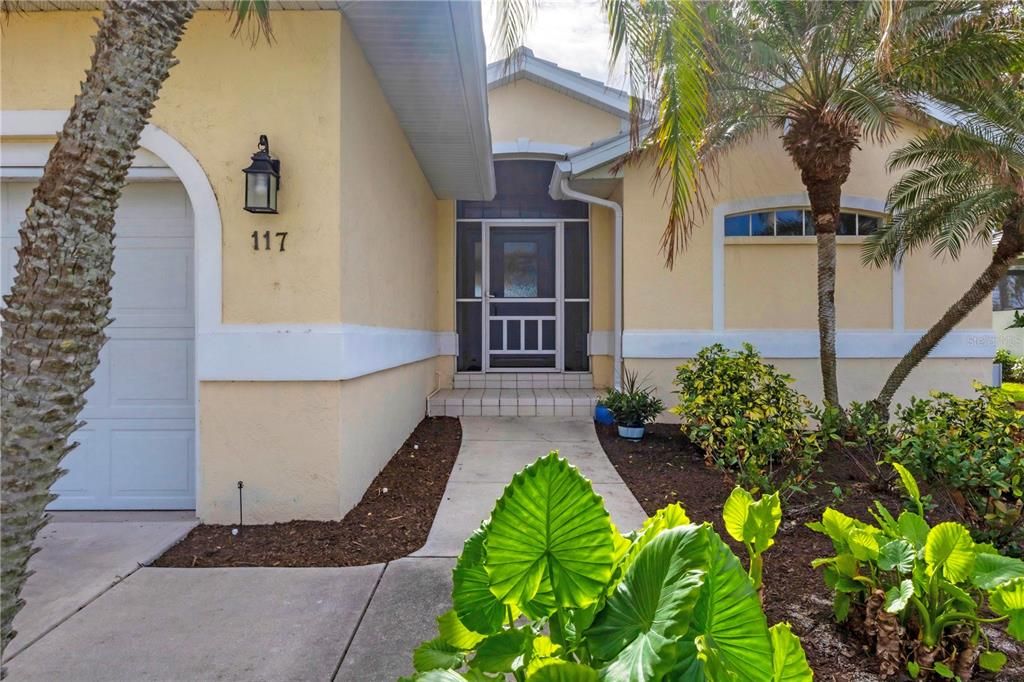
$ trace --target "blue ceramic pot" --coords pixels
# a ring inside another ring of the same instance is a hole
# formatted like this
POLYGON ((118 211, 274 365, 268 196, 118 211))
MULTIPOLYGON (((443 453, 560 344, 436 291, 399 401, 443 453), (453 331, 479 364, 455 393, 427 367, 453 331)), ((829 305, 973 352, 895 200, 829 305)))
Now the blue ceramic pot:
POLYGON ((629 440, 636 441, 640 441, 643 437, 645 433, 645 426, 631 427, 620 425, 618 427, 618 432, 620 437, 629 440))
POLYGON ((611 411, 603 405, 598 405, 595 407, 594 418, 597 423, 605 425, 612 425, 614 422, 614 416, 611 411))

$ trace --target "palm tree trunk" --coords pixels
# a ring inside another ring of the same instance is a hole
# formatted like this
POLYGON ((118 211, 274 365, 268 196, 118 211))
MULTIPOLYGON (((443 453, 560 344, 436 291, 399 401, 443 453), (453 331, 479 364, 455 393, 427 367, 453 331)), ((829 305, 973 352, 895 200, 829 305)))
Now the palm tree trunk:
MULTIPOLYGON (((835 292, 837 267, 836 236, 833 226, 833 231, 816 230, 817 269, 817 308, 819 332, 819 357, 823 386, 823 395, 826 402, 834 406, 840 406, 837 373, 835 292)), ((812 207, 817 224, 820 213, 814 209, 814 200, 811 199, 812 207)), ((832 224, 838 223, 838 202, 832 224)))
POLYGON ((852 124, 829 119, 818 113, 790 120, 783 137, 783 145, 800 171, 803 184, 807 190, 815 227, 817 254, 817 287, 819 342, 819 355, 824 401, 833 406, 840 406, 837 373, 836 338, 837 321, 835 303, 836 273, 836 235, 840 219, 840 206, 842 186, 849 175, 853 149, 858 146, 859 132, 852 124))
POLYGON ((886 415, 896 392, 911 372, 951 330, 982 302, 988 300, 994 289, 1013 263, 1024 251, 1024 216, 1019 209, 1005 221, 1001 240, 994 252, 991 262, 969 288, 914 345, 895 366, 874 402, 875 409, 881 414, 886 415))
POLYGON ((173 54, 196 7, 196 1, 108 0, 98 26, 93 57, 84 83, 44 170, 21 227, 15 280, 2 313, 2 407, 2 500, 0 504, 0 547, 3 555, 0 651, 5 650, 15 634, 11 624, 24 603, 20 597, 36 535, 47 522, 45 507, 56 497, 48 489, 64 472, 59 463, 74 446, 67 440, 81 424, 78 420, 110 319, 114 213, 143 129, 174 61, 173 54))
POLYGON ((834 180, 807 182, 808 173, 803 173, 811 206, 811 214, 815 224, 817 261, 817 308, 819 339, 819 358, 822 381, 824 402, 834 406, 840 406, 837 374, 835 289, 837 268, 836 233, 840 218, 841 181, 834 180))

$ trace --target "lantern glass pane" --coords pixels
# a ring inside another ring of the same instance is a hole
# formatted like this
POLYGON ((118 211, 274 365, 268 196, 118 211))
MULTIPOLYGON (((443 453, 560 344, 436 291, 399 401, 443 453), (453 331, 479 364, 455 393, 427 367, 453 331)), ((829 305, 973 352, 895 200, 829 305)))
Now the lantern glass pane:
POLYGON ((267 208, 269 205, 269 192, 270 190, 269 175, 261 173, 246 173, 247 180, 246 205, 252 208, 267 208))
POLYGON ((277 205, 277 188, 278 182, 277 178, 267 175, 268 187, 269 191, 268 196, 268 203, 267 205, 269 209, 276 211, 277 205))

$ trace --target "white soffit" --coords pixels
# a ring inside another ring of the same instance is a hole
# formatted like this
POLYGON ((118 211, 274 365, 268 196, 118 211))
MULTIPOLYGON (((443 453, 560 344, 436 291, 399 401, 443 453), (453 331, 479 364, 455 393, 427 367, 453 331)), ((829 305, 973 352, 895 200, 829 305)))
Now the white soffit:
MULTIPOLYGON (((437 197, 487 201, 494 197, 495 187, 487 104, 486 59, 479 0, 358 0, 346 3, 336 0, 271 0, 271 10, 341 10, 359 41, 431 187, 437 197)), ((16 0, 8 4, 12 11, 102 10, 103 0, 16 0)), ((201 0, 200 7, 211 10, 226 10, 233 4, 225 0, 201 0)))
POLYGON ((487 64, 487 83, 490 90, 520 79, 530 80, 577 99, 597 108, 625 119, 629 117, 630 106, 628 94, 596 80, 585 77, 578 73, 561 67, 553 62, 537 58, 529 48, 522 48, 507 66, 504 60, 487 64))
POLYGON ((488 118, 484 43, 479 1, 448 0, 362 1, 342 3, 342 8, 406 134, 413 150, 436 195, 441 198, 488 200, 495 194, 495 186, 488 118))

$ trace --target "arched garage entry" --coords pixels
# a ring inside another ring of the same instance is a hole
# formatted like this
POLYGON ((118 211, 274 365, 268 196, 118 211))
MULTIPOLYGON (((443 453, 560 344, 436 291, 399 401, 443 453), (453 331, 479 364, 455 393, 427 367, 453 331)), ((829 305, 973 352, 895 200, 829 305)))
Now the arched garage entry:
MULTIPOLYGON (((193 509, 195 505, 197 449, 195 354, 197 314, 204 304, 197 295, 201 266, 196 240, 196 224, 216 235, 216 255, 219 264, 220 219, 211 187, 195 159, 175 140, 154 126, 147 126, 116 216, 112 322, 82 417, 87 424, 72 437, 81 443, 62 463, 69 473, 53 486, 59 496, 50 509, 193 509)), ((51 142, 38 142, 39 136, 51 136, 60 129, 67 112, 3 112, 2 125, 3 145, 2 196, 2 291, 8 291, 14 274, 18 229, 51 142)), ((212 292, 219 298, 219 275, 212 292)), ((205 310, 219 312, 219 303, 205 310)))

